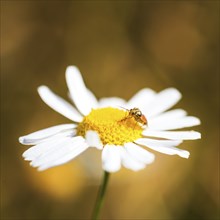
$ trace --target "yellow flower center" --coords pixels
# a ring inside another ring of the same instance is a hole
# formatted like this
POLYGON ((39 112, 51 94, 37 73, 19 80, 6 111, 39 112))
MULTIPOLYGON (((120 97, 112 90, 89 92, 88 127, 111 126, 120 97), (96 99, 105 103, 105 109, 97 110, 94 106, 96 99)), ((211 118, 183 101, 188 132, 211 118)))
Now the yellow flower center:
POLYGON ((132 117, 128 117, 128 112, 119 109, 108 107, 107 108, 93 109, 89 115, 85 116, 82 122, 78 126, 77 130, 77 134, 81 136, 85 136, 85 133, 90 130, 96 131, 98 133, 101 140, 103 144, 123 145, 128 142, 132 142, 141 137, 142 137, 142 133, 143 129, 141 125, 132 117))

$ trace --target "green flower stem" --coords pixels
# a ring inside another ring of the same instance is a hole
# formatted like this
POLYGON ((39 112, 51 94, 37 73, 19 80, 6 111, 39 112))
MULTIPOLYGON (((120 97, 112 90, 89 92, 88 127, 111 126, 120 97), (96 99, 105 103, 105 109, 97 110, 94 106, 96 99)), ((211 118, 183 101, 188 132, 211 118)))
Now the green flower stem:
POLYGON ((110 174, 111 173, 109 173, 105 171, 104 172, 104 173, 101 185, 100 186, 97 198, 93 212, 92 216, 92 220, 98 220, 101 208, 102 208, 105 194, 107 187, 108 182, 110 174))

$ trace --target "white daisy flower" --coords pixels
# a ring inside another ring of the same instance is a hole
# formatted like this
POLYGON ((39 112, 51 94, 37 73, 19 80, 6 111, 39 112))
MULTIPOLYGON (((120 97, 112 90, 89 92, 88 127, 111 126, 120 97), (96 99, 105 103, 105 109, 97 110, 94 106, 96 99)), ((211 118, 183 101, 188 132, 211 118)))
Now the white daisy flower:
POLYGON ((97 99, 91 91, 87 89, 79 71, 76 66, 69 66, 66 71, 66 79, 71 98, 76 108, 54 93, 47 86, 39 86, 38 91, 40 96, 45 103, 53 109, 74 122, 67 124, 62 124, 41 130, 19 138, 20 143, 27 145, 34 145, 23 153, 23 157, 30 162, 30 166, 37 167, 40 171, 63 164, 73 159, 90 147, 94 147, 102 151, 102 166, 105 171, 110 172, 116 172, 123 166, 134 171, 138 171, 154 161, 154 154, 146 150, 146 147, 159 152, 170 155, 178 155, 184 158, 188 158, 190 154, 188 151, 176 148, 184 140, 190 140, 202 138, 200 133, 195 131, 174 131, 172 130, 199 125, 201 121, 197 118, 192 116, 187 116, 187 112, 181 109, 167 110, 174 106, 181 98, 180 92, 174 88, 168 88, 158 93, 148 88, 142 89, 127 102, 120 98, 114 97, 97 99))

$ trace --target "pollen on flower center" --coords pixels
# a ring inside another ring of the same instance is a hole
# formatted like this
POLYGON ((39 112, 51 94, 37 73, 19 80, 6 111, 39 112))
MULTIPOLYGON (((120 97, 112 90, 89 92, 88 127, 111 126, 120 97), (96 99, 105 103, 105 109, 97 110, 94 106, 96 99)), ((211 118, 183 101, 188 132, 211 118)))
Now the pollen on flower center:
POLYGON ((132 142, 141 137, 142 132, 143 130, 142 126, 131 117, 127 117, 129 113, 119 109, 108 107, 107 108, 93 109, 89 115, 85 116, 82 122, 78 126, 77 130, 77 134, 81 136, 85 136, 85 134, 88 130, 92 130, 97 132, 103 144, 123 145, 123 144, 128 142, 132 142))

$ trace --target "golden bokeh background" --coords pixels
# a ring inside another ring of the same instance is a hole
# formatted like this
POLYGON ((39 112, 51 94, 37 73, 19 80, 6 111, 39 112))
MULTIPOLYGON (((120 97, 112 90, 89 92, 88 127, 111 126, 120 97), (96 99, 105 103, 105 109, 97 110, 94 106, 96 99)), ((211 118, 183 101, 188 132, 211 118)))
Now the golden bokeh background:
POLYGON ((36 90, 38 86, 45 84, 62 97, 67 98, 67 87, 65 81, 65 70, 68 65, 75 65, 80 68, 87 86, 99 97, 116 96, 128 99, 141 88, 148 87, 158 91, 168 87, 177 87, 184 96, 176 107, 185 109, 189 114, 201 118, 202 125, 192 129, 202 132, 202 140, 186 141, 179 147, 190 151, 191 155, 188 160, 175 156, 164 155, 156 153, 156 162, 141 171, 135 172, 124 169, 111 175, 105 202, 101 215, 103 219, 197 220, 219 219, 219 51, 219 1, 213 1, 48 1, 32 1, 1 1, 1 220, 16 219, 48 219, 52 220, 81 219, 90 219, 102 173, 100 153, 91 149, 75 160, 65 165, 50 169, 44 172, 38 172, 22 159, 22 154, 27 148, 18 143, 18 137, 37 130, 62 123, 70 123, 70 121, 47 107, 40 99, 36 90))

